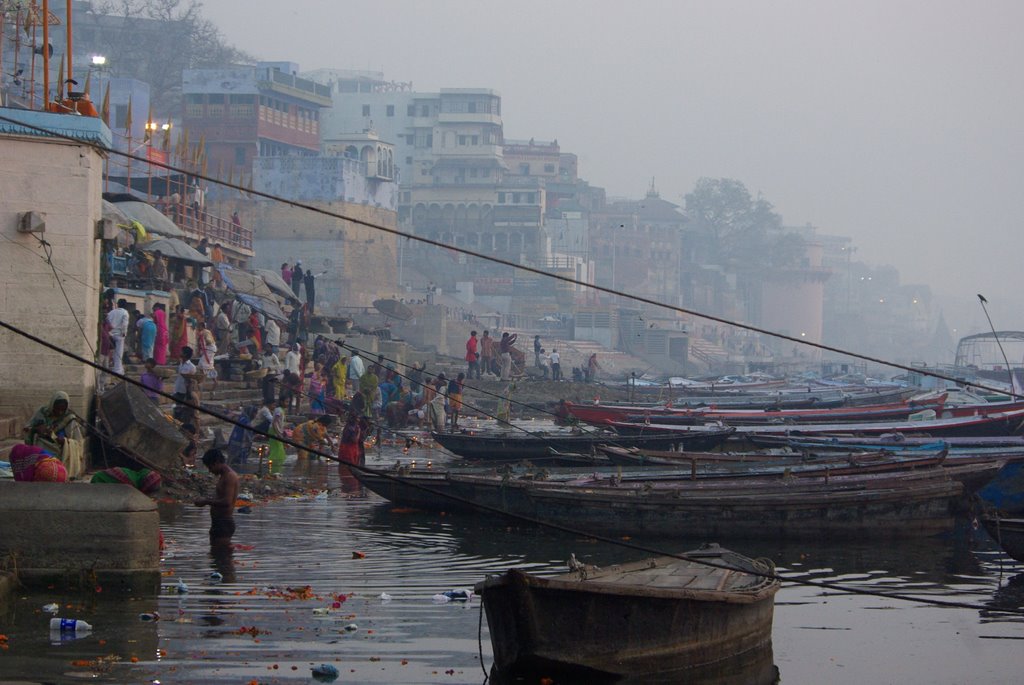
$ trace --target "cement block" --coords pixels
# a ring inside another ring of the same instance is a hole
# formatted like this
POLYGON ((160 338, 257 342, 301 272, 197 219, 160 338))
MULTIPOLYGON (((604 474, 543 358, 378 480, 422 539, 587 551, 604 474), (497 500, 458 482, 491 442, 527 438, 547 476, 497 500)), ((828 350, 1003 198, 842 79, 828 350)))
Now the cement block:
POLYGON ((0 487, 0 558, 6 559, 9 568, 16 569, 19 579, 28 586, 44 586, 50 584, 74 588, 90 588, 100 584, 105 590, 132 592, 153 592, 159 588, 159 519, 155 502, 130 486, 119 484, 70 484, 1 482, 0 487))

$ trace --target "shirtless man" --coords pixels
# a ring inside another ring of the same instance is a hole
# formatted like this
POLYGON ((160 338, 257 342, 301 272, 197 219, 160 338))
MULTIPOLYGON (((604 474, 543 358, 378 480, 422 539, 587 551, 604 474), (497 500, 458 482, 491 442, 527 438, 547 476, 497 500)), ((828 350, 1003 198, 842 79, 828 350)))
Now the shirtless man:
POLYGON ((203 463, 212 474, 218 476, 215 494, 213 498, 196 499, 195 506, 210 506, 211 519, 210 538, 211 546, 229 545, 236 528, 233 515, 239 487, 238 474, 228 466, 225 455, 220 449, 213 448, 206 451, 202 459, 203 463))

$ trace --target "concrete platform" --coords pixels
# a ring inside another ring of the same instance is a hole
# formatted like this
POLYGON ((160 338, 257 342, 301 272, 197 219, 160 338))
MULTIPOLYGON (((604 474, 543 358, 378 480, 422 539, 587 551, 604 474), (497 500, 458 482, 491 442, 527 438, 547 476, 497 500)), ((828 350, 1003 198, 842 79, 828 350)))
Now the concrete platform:
POLYGON ((0 558, 6 568, 14 572, 21 583, 29 587, 54 587, 69 590, 93 590, 99 586, 106 592, 149 594, 158 592, 160 583, 159 554, 159 519, 155 502, 131 486, 119 484, 91 484, 25 483, 5 481, 0 483, 0 558))

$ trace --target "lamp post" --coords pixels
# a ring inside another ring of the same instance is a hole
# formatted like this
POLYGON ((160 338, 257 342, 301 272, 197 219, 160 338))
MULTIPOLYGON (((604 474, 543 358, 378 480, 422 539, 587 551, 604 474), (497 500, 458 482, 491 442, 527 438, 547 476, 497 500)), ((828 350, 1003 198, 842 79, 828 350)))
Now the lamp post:
MULTIPOLYGON (((166 139, 170 132, 172 124, 170 122, 164 123, 160 123, 148 118, 145 125, 147 149, 148 172, 147 193, 147 200, 152 200, 152 184, 153 170, 152 166, 153 156, 153 139, 158 131, 162 131, 166 139)), ((164 158, 162 161, 167 162, 164 158)))

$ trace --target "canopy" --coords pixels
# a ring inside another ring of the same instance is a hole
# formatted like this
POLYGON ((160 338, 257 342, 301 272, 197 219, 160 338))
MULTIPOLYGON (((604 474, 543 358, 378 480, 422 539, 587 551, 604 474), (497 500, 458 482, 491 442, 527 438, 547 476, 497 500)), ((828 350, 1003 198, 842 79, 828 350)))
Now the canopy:
POLYGON ((138 244, 137 248, 147 252, 154 252, 159 251, 165 257, 202 265, 212 265, 212 261, 184 242, 175 238, 158 238, 158 239, 138 244))
POLYGON ((142 201, 113 201, 114 207, 131 220, 135 220, 141 223, 148 232, 174 238, 182 238, 186 235, 173 221, 154 207, 142 201))
POLYGON ((240 269, 236 269, 225 263, 218 263, 217 268, 227 288, 237 294, 247 294, 266 299, 273 300, 274 294, 264 279, 257 275, 240 269))
POLYGON ((237 299, 248 305, 252 308, 282 323, 288 323, 288 317, 277 303, 272 300, 241 293, 236 293, 237 299))
POLYGON ((288 299, 296 299, 294 292, 278 273, 272 270, 262 269, 253 269, 254 273, 261 277, 269 288, 275 293, 288 299))
POLYGON ((378 299, 373 302, 373 306, 380 312, 386 316, 397 320, 404 321, 413 318, 414 312, 405 304, 393 299, 378 299))

